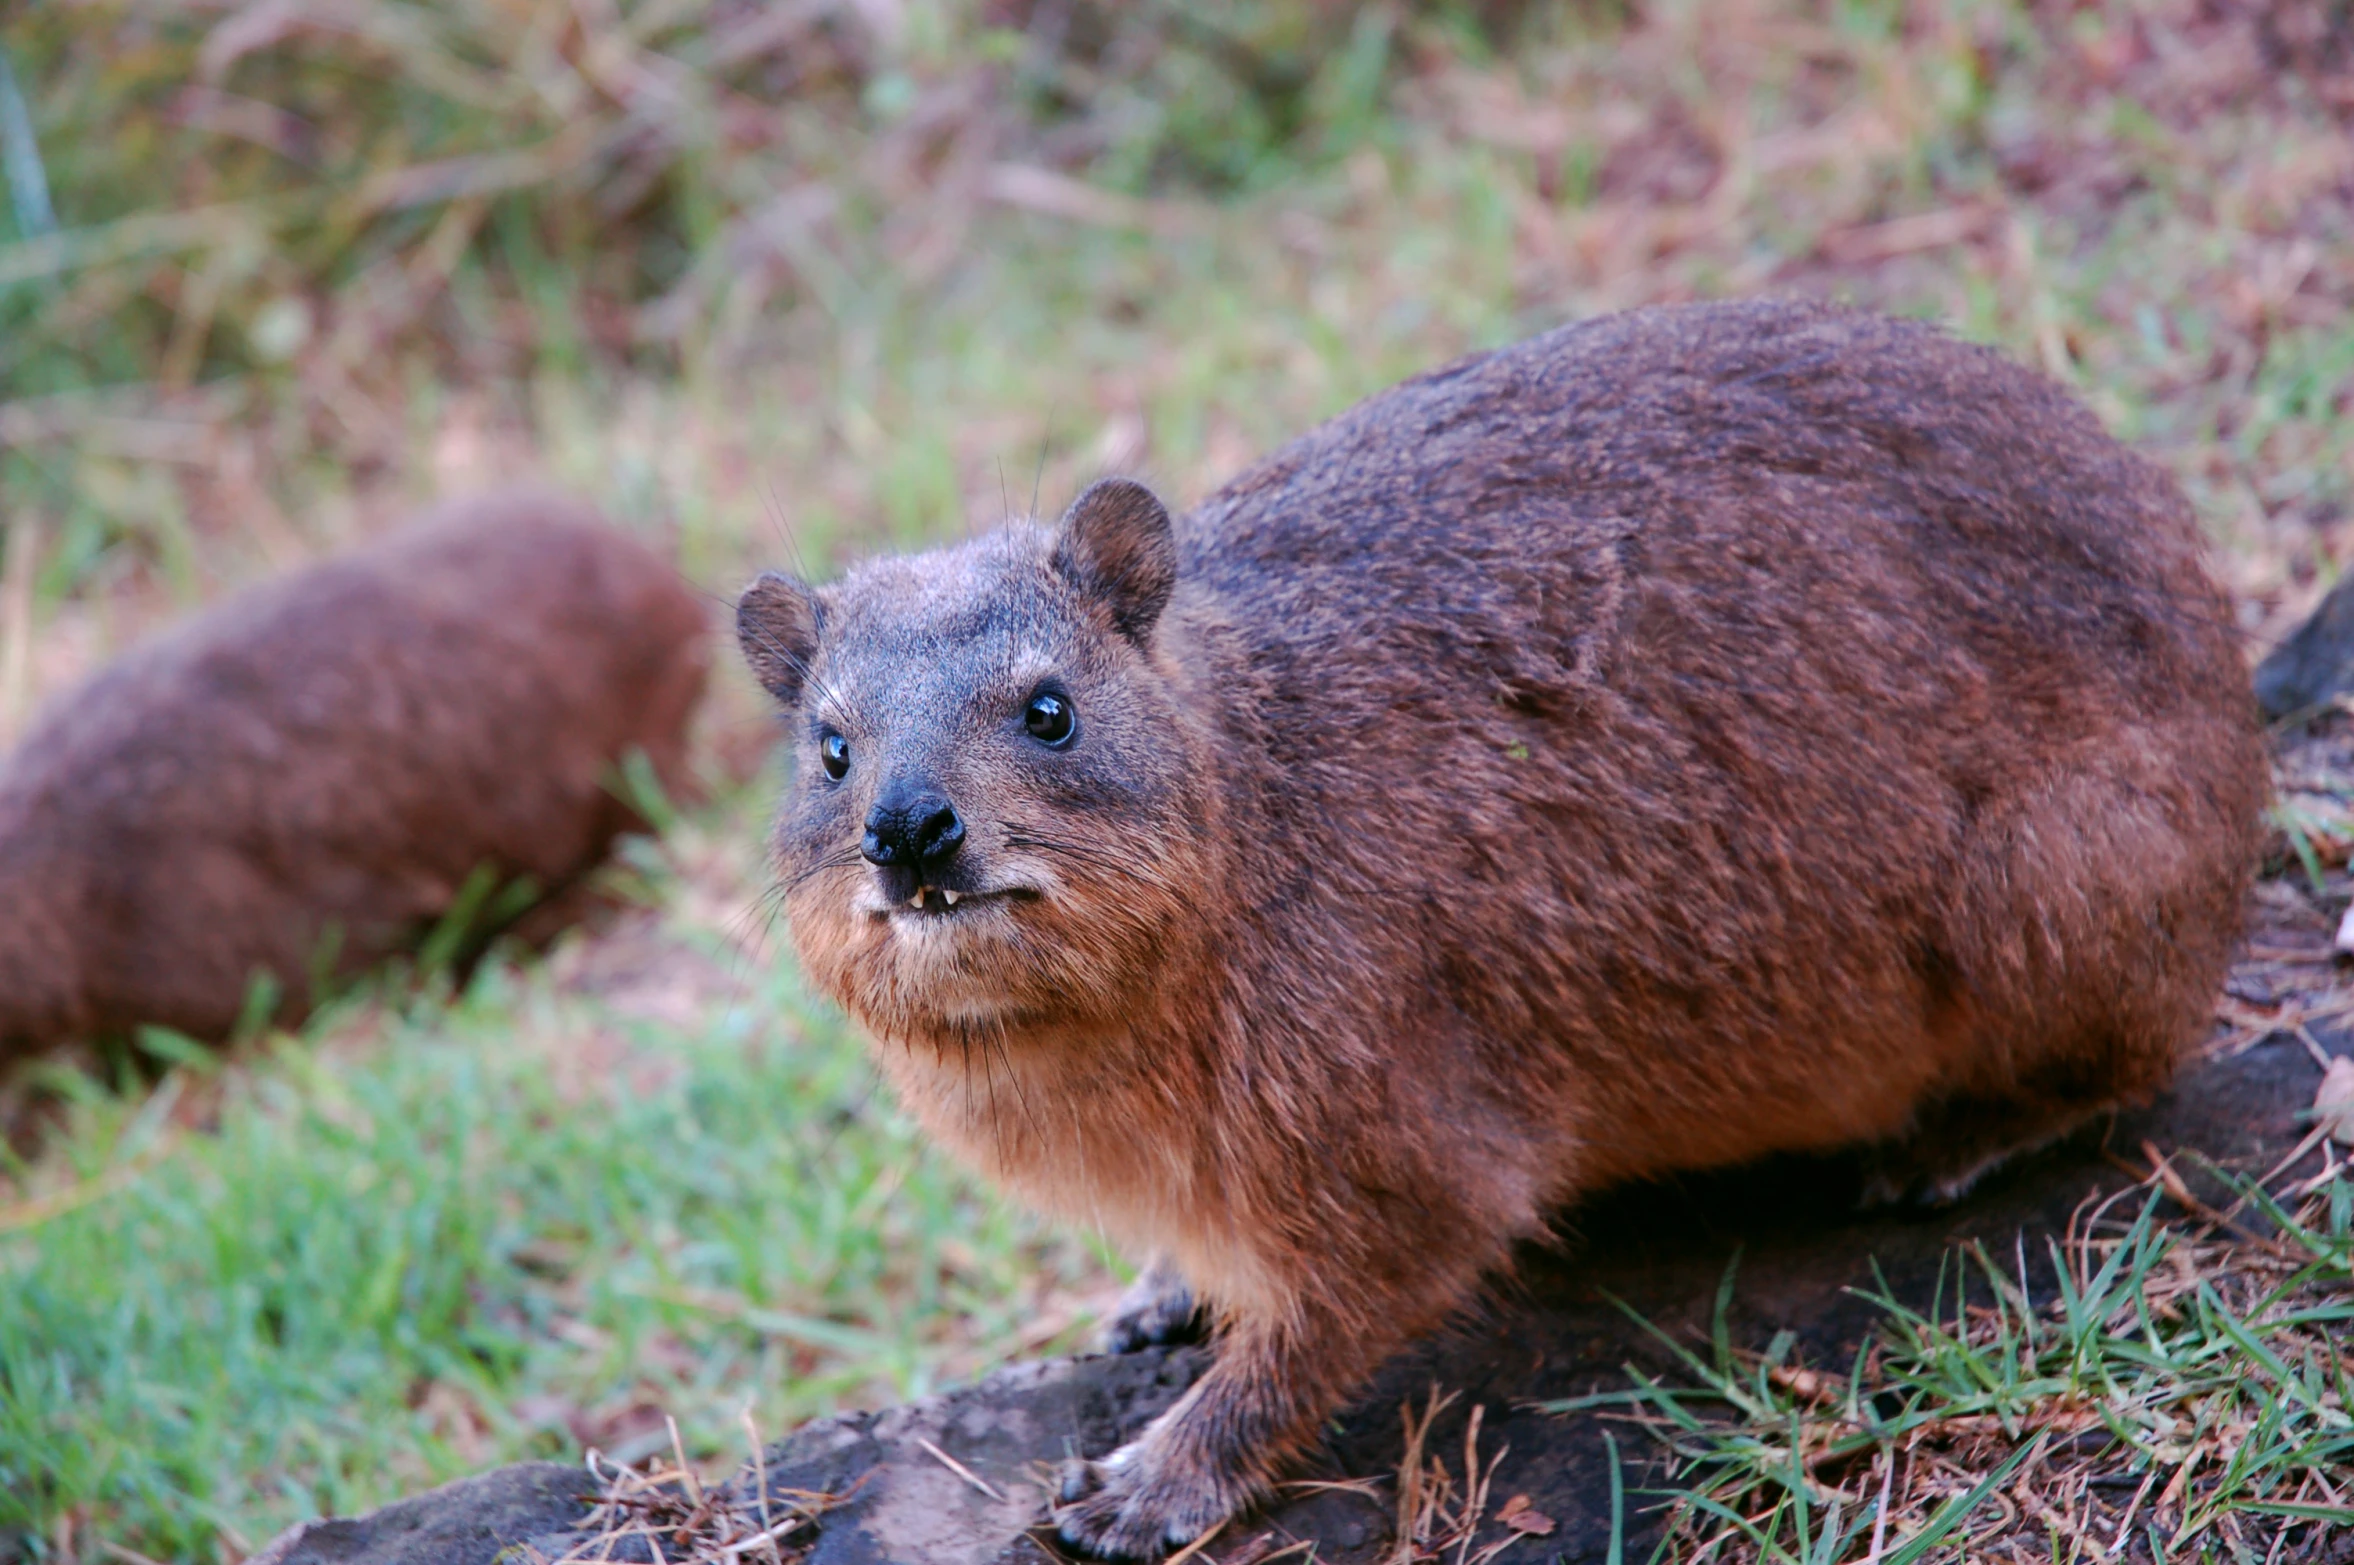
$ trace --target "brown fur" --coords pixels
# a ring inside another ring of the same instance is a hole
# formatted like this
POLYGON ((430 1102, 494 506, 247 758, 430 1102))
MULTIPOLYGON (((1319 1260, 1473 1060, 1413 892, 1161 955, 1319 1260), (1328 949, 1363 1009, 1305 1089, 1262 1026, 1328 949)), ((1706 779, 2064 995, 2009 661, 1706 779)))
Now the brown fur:
POLYGON ((668 565, 570 500, 524 492, 462 503, 374 545, 235 596, 129 652, 51 704, 0 768, 0 1053, 152 1023, 215 1039, 235 1025, 257 972, 273 973, 298 1011, 319 972, 347 973, 409 943, 443 914, 479 866, 559 893, 578 880, 637 817, 609 788, 618 759, 638 746, 668 789, 683 785, 685 728, 707 673, 706 613, 668 565))
POLYGON ((1878 1143, 1890 1183, 1947 1194, 2000 1153, 2161 1085, 2206 1015, 2239 924, 2265 778, 2245 672, 2180 493, 2048 382, 1918 324, 1764 302, 1646 312, 1593 322, 1459 363, 1378 396, 1278 453, 1171 527, 1136 485, 1099 484, 1054 532, 1026 523, 933 555, 871 562, 824 590, 764 577, 738 612, 747 654, 804 730, 776 844, 794 938, 809 973, 866 1027, 903 1099, 950 1147, 1028 1199, 1160 1259, 1117 1334, 1147 1338, 1203 1298, 1220 1332, 1215 1367, 1135 1444, 1076 1475, 1061 1521, 1069 1539, 1118 1554, 1190 1539, 1246 1504, 1385 1354, 1443 1319, 1553 1206, 1606 1183, 1790 1152, 1878 1143), (914 873, 860 862, 860 827, 882 789, 948 798, 967 830, 955 859, 914 873), (1067 694, 1081 726, 1059 751, 1025 734, 1024 704, 1044 683, 1067 694), (811 748, 837 731, 850 760, 836 783, 811 748), (962 892, 957 908, 906 906, 928 884, 962 892))

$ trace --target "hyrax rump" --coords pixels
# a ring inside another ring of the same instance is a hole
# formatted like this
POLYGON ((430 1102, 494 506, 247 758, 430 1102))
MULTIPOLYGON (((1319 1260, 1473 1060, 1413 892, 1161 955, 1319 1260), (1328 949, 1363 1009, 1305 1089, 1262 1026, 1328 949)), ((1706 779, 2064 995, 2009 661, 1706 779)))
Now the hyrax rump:
POLYGON ((375 544, 240 594, 130 651, 51 704, 0 768, 0 1055, 66 1038, 118 1033, 145 1022, 212 1039, 232 1030, 259 971, 275 975, 292 1012, 321 972, 346 973, 417 938, 483 869, 561 894, 638 818, 613 790, 616 768, 635 746, 667 787, 683 784, 686 726, 707 674, 706 613, 669 565, 570 500, 520 491, 463 502, 375 544))
POLYGON ((1763 302, 1652 311, 1596 321, 1460 362, 1381 394, 1282 450, 1176 523, 1135 483, 1100 482, 1051 530, 1024 521, 938 553, 870 561, 823 589, 763 576, 738 609, 748 660, 794 716, 799 762, 773 842, 794 941, 809 974, 862 1024, 906 1103, 949 1146, 1037 1205, 1100 1228, 1153 1261, 1112 1332, 1117 1346, 1209 1312, 1215 1366, 1134 1443, 1068 1476, 1060 1528, 1080 1546, 1135 1555, 1200 1535, 1250 1500, 1381 1358, 1449 1313, 1557 1203, 1606 1183, 1790 1152, 1871 1143, 1894 1190, 1950 1196, 1997 1157, 2161 1084, 2206 1015, 2239 926, 2266 779, 2245 670, 2179 491, 2044 380, 1919 324, 1763 302))

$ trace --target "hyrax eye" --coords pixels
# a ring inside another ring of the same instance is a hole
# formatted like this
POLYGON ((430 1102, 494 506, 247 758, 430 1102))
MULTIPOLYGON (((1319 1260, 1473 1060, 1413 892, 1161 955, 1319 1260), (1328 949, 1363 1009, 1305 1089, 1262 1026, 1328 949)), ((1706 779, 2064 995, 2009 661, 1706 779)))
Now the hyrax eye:
POLYGON ((1025 728, 1030 735, 1046 745, 1059 748, 1069 743, 1075 731, 1074 714, 1068 698, 1056 692, 1042 691, 1031 697, 1024 715, 1025 728))
POLYGON ((819 746, 822 766, 830 779, 839 780, 845 776, 849 766, 849 747, 846 738, 838 732, 826 731, 821 738, 819 746))

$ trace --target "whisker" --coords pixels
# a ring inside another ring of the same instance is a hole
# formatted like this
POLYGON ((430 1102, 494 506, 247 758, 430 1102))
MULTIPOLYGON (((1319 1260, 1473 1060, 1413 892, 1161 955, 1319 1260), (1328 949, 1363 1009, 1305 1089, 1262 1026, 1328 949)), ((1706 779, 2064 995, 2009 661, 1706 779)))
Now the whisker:
MULTIPOLYGON (((958 1033, 964 1081, 968 1097, 970 1079, 972 1072, 972 1037, 970 1028, 959 1028, 958 1033)), ((983 1058, 985 1087, 989 1100, 989 1116, 992 1123, 998 1119, 994 1091, 994 1073, 987 1068, 987 1057, 985 1049, 983 1058)))
MULTIPOLYGON (((821 696, 847 712, 849 705, 835 688, 817 677, 811 664, 776 642, 756 627, 746 626, 738 619, 739 633, 748 631, 757 638, 764 647, 786 661, 809 684, 815 687, 821 696)), ((682 574, 680 579, 694 595, 726 611, 732 616, 738 607, 736 601, 685 579, 682 574)), ((804 564, 800 569, 803 580, 808 577, 804 564)))
POLYGON ((812 664, 779 643, 755 626, 745 626, 747 630, 768 650, 786 662, 803 679, 804 683, 815 688, 821 698, 847 715, 851 707, 834 687, 818 677, 812 664))
POLYGON ((731 940, 740 942, 749 937, 755 919, 763 923, 763 933, 781 907, 786 888, 782 883, 775 883, 760 892, 728 922, 726 929, 731 940))
POLYGON ((725 1020, 732 1024, 736 1016, 735 1008, 750 999, 751 987, 747 969, 756 956, 765 953, 777 918, 782 909, 785 887, 778 883, 763 890, 723 926, 732 953, 725 969, 730 995, 725 1020))
POLYGON ((854 849, 823 857, 779 883, 778 890, 780 905, 782 898, 819 874, 852 867, 862 861, 863 855, 854 849))
POLYGON ((790 893, 818 874, 850 867, 863 857, 854 850, 843 850, 823 857, 787 878, 776 880, 762 890, 724 926, 734 953, 727 973, 734 992, 730 1007, 748 998, 751 988, 746 969, 755 958, 766 952, 790 893))
POLYGON ((1047 420, 1041 434, 1030 508, 1031 517, 1036 518, 1040 493, 1056 411, 1055 405, 1050 404, 1047 420))
POLYGON ((1156 878, 1088 846, 1064 840, 1036 836, 1027 832, 1007 831, 1003 839, 1008 846, 1034 849, 1063 856, 1102 870, 1127 876, 1138 884, 1149 885, 1160 884, 1156 878))
MULTIPOLYGON (((1005 1028, 1001 1022, 992 1026, 990 1037, 995 1043, 999 1057, 1004 1062, 1008 1077, 1025 1120, 1030 1126, 1034 1138, 1042 1145, 1045 1141, 1044 1132, 1029 1104, 1018 1073, 1015 1069, 1006 1045, 1005 1028)), ((994 1100, 991 1110, 994 1118, 994 1100)))
POLYGON ((761 479, 761 488, 768 503, 768 518, 772 526, 782 537, 793 558, 797 574, 805 581, 811 576, 807 557, 776 492, 773 481, 764 474, 761 479))

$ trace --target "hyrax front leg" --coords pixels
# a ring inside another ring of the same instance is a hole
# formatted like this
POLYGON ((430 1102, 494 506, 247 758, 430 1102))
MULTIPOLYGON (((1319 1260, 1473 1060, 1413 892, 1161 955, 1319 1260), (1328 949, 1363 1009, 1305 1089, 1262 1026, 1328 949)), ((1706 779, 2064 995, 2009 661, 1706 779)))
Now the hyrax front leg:
POLYGON ((1208 1533, 1268 1491, 1275 1468, 1300 1447, 1341 1392, 1332 1371, 1315 1350, 1339 1348, 1354 1369, 1357 1356, 1340 1343, 1305 1341, 1297 1332, 1239 1324, 1221 1336, 1214 1366, 1136 1440, 1099 1460, 1072 1462, 1065 1470, 1056 1521, 1063 1541, 1099 1556, 1144 1559, 1208 1533))
POLYGON ((1184 1278, 1165 1257, 1155 1257, 1122 1295, 1104 1331, 1105 1350, 1119 1355, 1148 1347, 1197 1340, 1206 1324, 1204 1312, 1184 1278))
MULTIPOLYGON (((1375 1221, 1331 1221, 1320 1230, 1316 1269, 1293 1291, 1234 1310, 1218 1309, 1215 1360, 1200 1380, 1135 1440, 1100 1460, 1069 1463, 1054 1519, 1065 1542, 1097 1555, 1141 1559, 1196 1540, 1265 1495, 1283 1467, 1315 1438, 1323 1423, 1383 1360, 1463 1304, 1521 1223, 1466 1208, 1431 1216, 1428 1226, 1408 1235, 1375 1221)), ((1336 1200, 1325 1211, 1346 1212, 1336 1200)))

